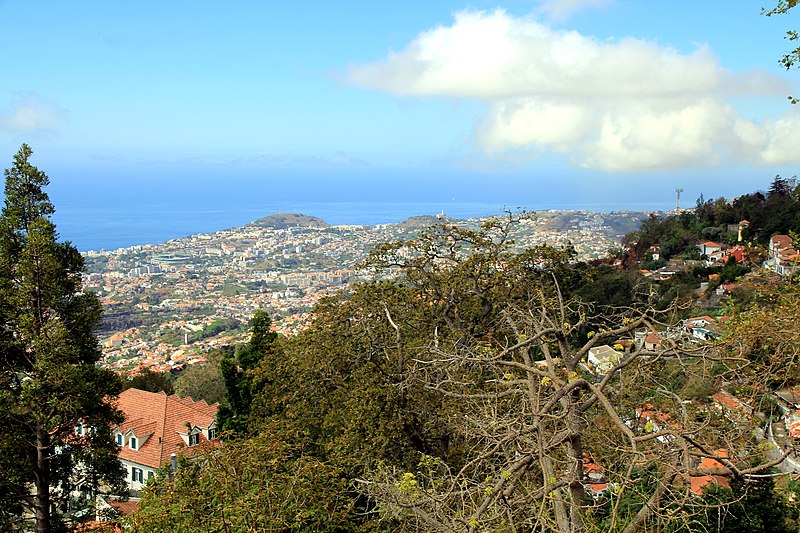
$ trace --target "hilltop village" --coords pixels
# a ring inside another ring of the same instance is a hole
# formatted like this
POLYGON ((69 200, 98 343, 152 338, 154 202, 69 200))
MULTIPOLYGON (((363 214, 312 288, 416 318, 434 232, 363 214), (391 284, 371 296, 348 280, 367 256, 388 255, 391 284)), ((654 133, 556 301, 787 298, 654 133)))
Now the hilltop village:
MULTIPOLYGON (((104 308, 102 365, 127 374, 135 374, 146 368, 157 372, 178 371, 188 365, 204 363, 207 351, 246 340, 248 322, 256 310, 265 310, 272 316, 278 331, 286 336, 298 333, 308 324, 311 309, 319 299, 365 277, 356 267, 374 245, 384 242, 411 238, 422 228, 447 218, 443 215, 415 217, 400 223, 371 226, 344 225, 332 226, 317 218, 301 215, 271 215, 240 228, 190 236, 158 244, 149 244, 110 251, 92 251, 85 253, 87 268, 84 287, 97 293, 104 308)), ((623 211, 608 213, 581 211, 544 211, 520 221, 512 237, 519 248, 542 244, 574 246, 580 261, 606 256, 609 250, 618 247, 621 236, 634 229, 649 213, 623 211)), ((487 217, 448 222, 476 229, 487 217)))

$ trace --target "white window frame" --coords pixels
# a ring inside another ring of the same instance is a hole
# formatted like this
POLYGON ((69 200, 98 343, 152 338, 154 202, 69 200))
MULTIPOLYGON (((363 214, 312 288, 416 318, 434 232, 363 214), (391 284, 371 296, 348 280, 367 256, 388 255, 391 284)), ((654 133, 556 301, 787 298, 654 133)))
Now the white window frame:
POLYGON ((189 444, 190 447, 199 445, 200 440, 199 435, 200 437, 200 432, 192 432, 194 433, 190 433, 188 438, 189 444))
POLYGON ((118 432, 115 437, 116 444, 119 446, 123 446, 124 444, 124 438, 123 434, 118 432))
POLYGON ((137 437, 133 436, 130 436, 128 440, 129 440, 129 447, 133 450, 138 450, 138 441, 137 437))

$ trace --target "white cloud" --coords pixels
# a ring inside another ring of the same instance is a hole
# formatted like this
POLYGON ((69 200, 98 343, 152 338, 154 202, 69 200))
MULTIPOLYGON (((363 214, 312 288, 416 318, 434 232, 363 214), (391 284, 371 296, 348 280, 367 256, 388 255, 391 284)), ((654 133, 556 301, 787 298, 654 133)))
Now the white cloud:
POLYGON ((480 127, 480 143, 490 153, 501 153, 505 147, 517 147, 534 144, 553 146, 556 150, 560 146, 567 147, 573 143, 579 142, 588 135, 592 117, 591 110, 577 102, 555 101, 538 98, 519 98, 503 100, 494 105, 480 127))
POLYGON ((0 129, 15 134, 46 136, 54 132, 67 121, 66 112, 53 102, 40 97, 35 93, 28 93, 10 104, 10 109, 6 110, 0 109, 0 129))
POLYGON ((800 110, 796 110, 776 120, 767 122, 763 129, 767 140, 761 144, 761 149, 758 155, 760 160, 768 164, 796 163, 800 161, 800 145, 798 141, 800 129, 800 110))
POLYGON ((796 114, 760 124, 742 119, 728 101, 733 97, 781 97, 790 92, 785 84, 764 72, 733 73, 723 67, 708 48, 701 46, 688 55, 645 40, 630 38, 606 42, 571 31, 556 30, 530 17, 515 18, 499 10, 491 12, 457 12, 452 26, 440 26, 419 35, 407 48, 378 62, 350 67, 347 78, 355 84, 395 94, 480 99, 488 104, 488 113, 476 126, 475 139, 490 158, 517 157, 525 151, 531 159, 545 152, 565 153, 576 166, 614 171, 631 171, 713 165, 728 159, 762 164, 800 160, 800 136, 790 135, 798 120, 796 114))
POLYGON ((599 135, 578 149, 575 159, 580 166, 616 171, 676 168, 687 166, 710 166, 718 162, 720 156, 714 145, 714 140, 725 134, 730 112, 729 108, 713 100, 701 99, 697 101, 667 106, 660 102, 638 102, 615 109, 605 111, 600 119, 599 135))

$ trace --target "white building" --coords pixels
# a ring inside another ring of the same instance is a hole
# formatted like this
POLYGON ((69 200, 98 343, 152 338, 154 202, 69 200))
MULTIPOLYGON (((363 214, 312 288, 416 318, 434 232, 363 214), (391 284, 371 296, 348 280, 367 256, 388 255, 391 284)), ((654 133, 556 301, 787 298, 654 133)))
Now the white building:
POLYGON ((181 398, 175 395, 168 396, 163 392, 156 393, 135 389, 129 389, 120 394, 117 406, 125 415, 125 421, 112 432, 120 449, 119 458, 126 470, 129 488, 133 491, 139 491, 160 467, 178 455, 193 457, 219 447, 216 422, 217 404, 209 405, 204 401, 196 402, 189 398, 181 398))
POLYGON ((623 354, 620 352, 607 345, 601 345, 589 349, 587 360, 596 375, 606 375, 622 358, 623 354))

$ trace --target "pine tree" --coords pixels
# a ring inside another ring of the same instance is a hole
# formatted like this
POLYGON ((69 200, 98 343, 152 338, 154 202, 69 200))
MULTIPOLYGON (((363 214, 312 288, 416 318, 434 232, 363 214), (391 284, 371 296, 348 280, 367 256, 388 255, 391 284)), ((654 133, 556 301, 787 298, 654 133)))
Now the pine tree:
POLYGON ((55 210, 44 189, 49 183, 48 175, 29 163, 32 150, 24 143, 14 158, 12 167, 5 170, 5 205, 0 216, 0 425, 0 466, 4 480, 0 482, 0 528, 11 529, 27 513, 35 517, 36 531, 59 531, 71 496, 78 489, 95 489, 102 483, 116 491, 124 490, 124 477, 110 429, 121 422, 121 413, 108 401, 121 392, 121 382, 115 374, 96 366, 100 353, 95 331, 101 316, 101 308, 95 296, 82 290, 83 257, 70 242, 59 242, 55 224, 49 219, 55 210))
POLYGON ((251 338, 248 344, 237 350, 235 354, 224 354, 220 363, 221 374, 226 388, 225 397, 227 404, 219 409, 217 417, 219 427, 224 431, 228 431, 230 436, 236 435, 242 436, 246 433, 254 392, 253 371, 265 360, 275 359, 276 355, 278 334, 271 330, 272 323, 269 314, 263 311, 256 311, 253 320, 251 338))

